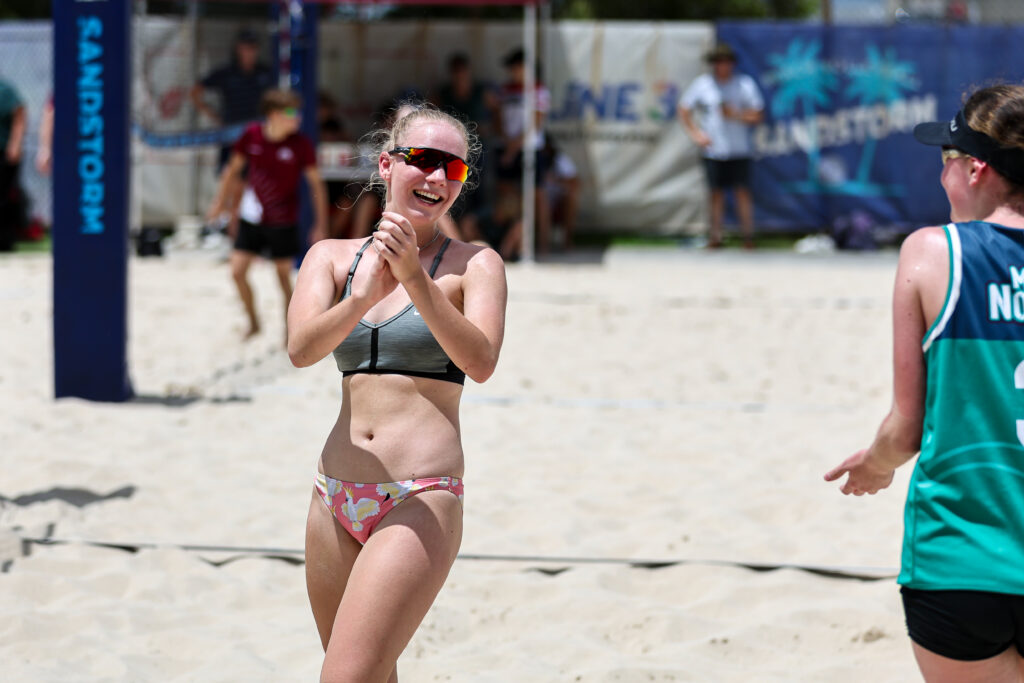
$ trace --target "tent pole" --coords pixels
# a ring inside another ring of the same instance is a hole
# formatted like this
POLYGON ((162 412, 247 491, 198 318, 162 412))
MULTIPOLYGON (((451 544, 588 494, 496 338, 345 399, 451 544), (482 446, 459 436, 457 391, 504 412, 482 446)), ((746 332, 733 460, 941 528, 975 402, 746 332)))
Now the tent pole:
POLYGON ((523 102, 523 114, 525 118, 524 133, 524 141, 522 147, 523 170, 522 185, 522 227, 523 237, 522 262, 531 264, 535 259, 535 170, 536 160, 533 142, 536 135, 536 7, 532 4, 524 4, 524 48, 525 66, 523 102))
MULTIPOLYGON (((189 64, 190 74, 190 84, 195 84, 199 82, 199 10, 197 0, 191 0, 188 7, 187 23, 188 39, 192 47, 189 64)), ((199 178, 201 171, 200 151, 196 149, 189 150, 191 158, 191 168, 189 193, 191 201, 189 213, 196 215, 201 215, 200 202, 200 187, 199 178)), ((189 123, 191 130, 197 130, 199 126, 198 110, 193 105, 190 109, 190 119, 189 123)), ((141 184, 135 183, 136 193, 141 193, 141 184)))

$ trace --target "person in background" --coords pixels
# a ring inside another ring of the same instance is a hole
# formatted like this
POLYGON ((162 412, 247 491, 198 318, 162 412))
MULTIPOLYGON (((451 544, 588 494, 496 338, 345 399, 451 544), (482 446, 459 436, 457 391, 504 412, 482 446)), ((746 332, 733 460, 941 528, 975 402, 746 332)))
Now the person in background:
POLYGON ((555 146, 550 136, 546 136, 544 154, 546 158, 551 160, 549 172, 546 177, 545 190, 550 206, 552 228, 556 225, 561 226, 562 248, 566 251, 571 251, 573 246, 573 238, 579 204, 580 184, 578 169, 571 157, 562 150, 555 146))
MULTIPOLYGON (((840 490, 846 495, 874 494, 892 484, 895 469, 918 455, 905 503, 902 562, 899 577, 907 626, 920 672, 928 683, 1018 683, 1024 679, 1024 400, 1024 331, 1018 306, 1024 253, 1024 86, 1000 85, 974 91, 952 120, 917 125, 913 135, 922 143, 940 147, 943 164, 940 181, 950 203, 951 224, 921 228, 909 235, 901 247, 893 294, 893 404, 870 446, 853 454, 825 475, 826 482, 846 479, 840 490)), ((873 531, 860 525, 848 532, 859 539, 873 531)))
POLYGON ((325 142, 352 142, 337 111, 337 103, 331 95, 324 91, 319 91, 317 102, 317 119, 320 141, 325 142))
MULTIPOLYGON (((230 128, 258 121, 261 117, 260 104, 263 93, 275 86, 275 76, 272 70, 259 60, 260 44, 258 36, 253 31, 246 29, 239 32, 234 43, 232 60, 227 64, 213 70, 191 88, 190 97, 196 109, 211 119, 215 125, 230 128), (213 107, 207 100, 207 93, 216 95, 217 105, 213 107)), ((237 209, 244 185, 244 174, 228 189, 224 205, 225 213, 229 214, 229 234, 234 236, 237 226, 237 209)), ((217 170, 218 174, 222 171, 232 152, 234 140, 228 140, 221 145, 218 157, 217 170)), ((220 215, 212 220, 223 222, 226 218, 220 215)))
MULTIPOLYGON (((332 179, 328 177, 325 184, 328 196, 329 213, 327 238, 349 238, 353 227, 354 206, 363 193, 361 183, 342 179, 332 179)), ((318 95, 317 117, 319 132, 319 140, 320 144, 344 143, 348 144, 353 142, 337 112, 337 104, 333 97, 322 90, 318 95)), ((327 173, 324 168, 321 173, 327 173)))
POLYGON ((507 55, 503 61, 508 77, 498 93, 500 133, 500 147, 496 150, 497 192, 495 203, 495 223, 499 226, 501 255, 507 259, 517 259, 522 248, 523 235, 521 197, 524 150, 532 150, 535 155, 536 214, 537 254, 546 254, 550 241, 550 212, 544 188, 544 181, 551 161, 544 154, 544 123, 551 101, 549 90, 537 80, 535 86, 535 131, 531 140, 526 139, 524 110, 525 56, 523 49, 515 49, 507 55))
POLYGON ((490 134, 491 113, 497 105, 494 93, 485 83, 474 79, 469 58, 464 52, 451 54, 448 61, 448 81, 439 86, 432 100, 440 109, 454 116, 465 123, 476 127, 474 131, 479 137, 490 134))
POLYGON ((52 168, 52 148, 54 117, 54 108, 52 95, 44 105, 40 118, 37 153, 35 162, 37 171, 42 175, 48 175, 52 168))
POLYGON ((711 73, 699 76, 681 96, 678 106, 679 120, 692 141, 699 147, 710 192, 710 227, 707 244, 711 249, 722 246, 722 226, 725 209, 726 191, 732 190, 740 220, 744 247, 754 248, 754 207, 750 184, 753 150, 751 140, 751 128, 763 120, 764 101, 759 89, 751 76, 734 72, 737 56, 728 44, 719 43, 704 57, 711 67, 711 73))
POLYGON ((3 152, 0 162, 0 251, 12 251, 18 233, 23 223, 23 200, 19 177, 27 119, 26 109, 19 92, 9 83, 0 79, 0 148, 3 152))
POLYGON ((448 80, 440 86, 432 97, 431 102, 467 125, 478 137, 481 143, 481 150, 478 168, 479 185, 474 192, 462 197, 451 213, 455 222, 459 238, 465 241, 483 240, 484 225, 489 219, 490 200, 487 173, 487 150, 492 134, 491 113, 497 109, 497 100, 492 89, 474 78, 468 54, 459 52, 451 55, 448 61, 448 80))
POLYGON ((301 178, 305 176, 312 195, 315 221, 310 233, 310 243, 326 238, 327 220, 326 192, 317 168, 314 146, 308 137, 299 132, 301 99, 295 92, 283 90, 270 90, 264 94, 262 103, 265 119, 248 127, 234 145, 231 156, 221 175, 219 188, 208 212, 208 217, 219 215, 223 210, 230 189, 239 181, 243 168, 248 164, 249 173, 239 212, 240 220, 230 260, 231 272, 249 320, 249 328, 245 336, 249 339, 261 330, 247 273, 256 256, 265 255, 273 261, 283 295, 285 313, 292 295, 291 274, 295 257, 300 253, 299 211, 301 178))

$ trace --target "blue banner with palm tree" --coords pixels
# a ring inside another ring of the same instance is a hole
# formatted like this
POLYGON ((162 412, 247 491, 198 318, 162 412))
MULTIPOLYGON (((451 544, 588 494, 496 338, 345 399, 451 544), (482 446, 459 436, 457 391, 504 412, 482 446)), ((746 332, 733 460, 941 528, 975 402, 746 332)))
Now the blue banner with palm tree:
POLYGON ((920 145, 912 139, 912 129, 918 122, 951 118, 961 105, 963 91, 994 81, 1024 82, 1024 28, 967 26, 824 27, 810 24, 722 23, 717 26, 718 38, 730 44, 739 57, 737 69, 753 76, 766 96, 765 120, 753 132, 756 159, 753 182, 759 226, 780 230, 825 231, 855 219, 904 232, 921 225, 948 221, 948 206, 939 182, 941 163, 935 149, 920 145))

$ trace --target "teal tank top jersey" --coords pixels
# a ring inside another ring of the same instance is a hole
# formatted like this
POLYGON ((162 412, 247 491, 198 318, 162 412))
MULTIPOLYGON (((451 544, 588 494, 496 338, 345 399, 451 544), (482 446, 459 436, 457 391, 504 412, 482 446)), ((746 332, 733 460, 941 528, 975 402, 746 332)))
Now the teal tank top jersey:
POLYGON ((950 281, 943 309, 923 341, 927 386, 921 452, 913 473, 905 508, 902 568, 897 582, 920 590, 971 590, 1024 594, 1024 231, 977 221, 945 226, 950 262, 950 281))
MULTIPOLYGON (((360 320, 352 331, 333 352, 338 367, 345 376, 362 373, 375 374, 397 374, 435 379, 464 385, 465 374, 451 361, 421 317, 414 304, 410 302, 403 310, 378 324, 360 320)), ((350 267, 341 300, 350 296, 352 279, 364 252, 372 241, 371 237, 359 249, 350 267)), ((429 277, 433 278, 451 240, 447 237, 440 247, 429 270, 429 277)))

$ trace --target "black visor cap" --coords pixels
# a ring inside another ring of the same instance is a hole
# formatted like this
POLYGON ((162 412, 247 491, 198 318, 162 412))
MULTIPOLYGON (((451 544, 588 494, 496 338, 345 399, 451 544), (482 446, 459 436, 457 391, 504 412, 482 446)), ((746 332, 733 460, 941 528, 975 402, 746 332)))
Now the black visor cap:
POLYGON ((1024 184, 1024 150, 1016 148, 1004 148, 995 140, 987 135, 968 126, 961 110, 953 119, 947 122, 931 122, 918 124, 913 131, 914 138, 926 145, 956 148, 991 165, 999 173, 1016 184, 1024 184))
MULTIPOLYGON (((948 122, 930 122, 917 124, 913 130, 913 134, 916 140, 926 145, 939 146, 953 146, 950 128, 955 122, 956 118, 952 121, 948 122)), ((961 116, 958 112, 958 117, 961 116)))

